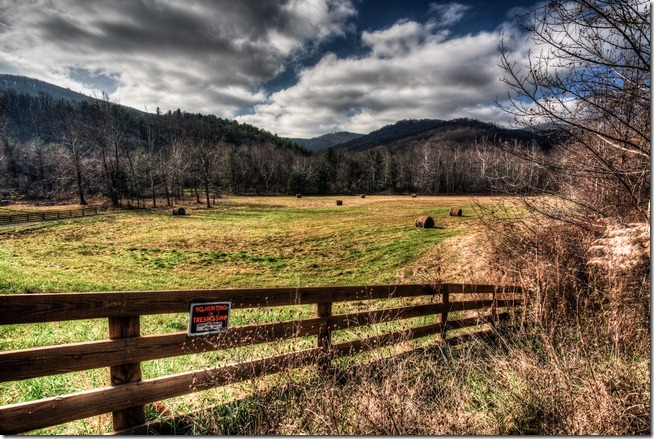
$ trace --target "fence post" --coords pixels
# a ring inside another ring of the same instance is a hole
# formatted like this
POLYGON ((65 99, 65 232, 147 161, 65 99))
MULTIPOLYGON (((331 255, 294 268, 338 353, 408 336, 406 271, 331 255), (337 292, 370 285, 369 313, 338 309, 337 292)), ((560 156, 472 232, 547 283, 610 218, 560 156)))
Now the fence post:
POLYGON ((445 342, 446 339, 447 325, 449 306, 449 291, 446 285, 445 291, 441 293, 441 302, 443 305, 443 311, 438 316, 437 323, 441 323, 441 329, 440 333, 441 341, 445 342))
POLYGON ((491 323, 491 327, 496 328, 498 322, 497 321, 497 287, 496 285, 492 294, 492 303, 490 313, 491 323))
POLYGON ((317 303, 317 316, 325 319, 325 324, 319 328, 317 347, 322 351, 319 359, 318 360, 318 367, 319 371, 324 373, 329 371, 331 366, 331 328, 328 323, 327 319, 332 315, 332 302, 325 303, 317 303))
MULTIPOLYGON (((124 338, 136 337, 140 337, 140 316, 131 316, 129 317, 115 317, 109 318, 109 336, 112 340, 124 338)), ((145 412, 143 404, 122 410, 113 412, 113 427, 115 431, 138 426, 145 424, 145 412)), ((142 381, 140 362, 110 367, 110 378, 112 386, 117 386, 129 383, 142 381)))

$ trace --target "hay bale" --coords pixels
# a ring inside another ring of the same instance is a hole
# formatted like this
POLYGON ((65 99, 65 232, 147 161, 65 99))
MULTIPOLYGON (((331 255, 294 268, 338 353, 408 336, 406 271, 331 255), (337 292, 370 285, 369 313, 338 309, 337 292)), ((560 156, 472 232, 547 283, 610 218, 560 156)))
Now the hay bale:
POLYGON ((419 216, 415 221, 415 225, 416 227, 427 228, 433 228, 435 225, 434 220, 429 216, 419 216))
POLYGON ((361 194, 360 196, 361 198, 365 198, 367 196, 365 194, 361 194))
POLYGON ((300 198, 303 196, 301 194, 297 194, 296 197, 296 198, 300 198))
POLYGON ((412 194, 412 196, 411 194, 412 198, 416 198, 417 196, 417 194, 412 194))
POLYGON ((180 207, 181 208, 173 208, 172 213, 174 215, 185 215, 185 209, 180 207))
POLYGON ((336 205, 339 206, 343 205, 343 201, 341 200, 336 200, 336 205))
POLYGON ((458 208, 451 208, 449 214, 451 216, 462 216, 462 209, 458 208))

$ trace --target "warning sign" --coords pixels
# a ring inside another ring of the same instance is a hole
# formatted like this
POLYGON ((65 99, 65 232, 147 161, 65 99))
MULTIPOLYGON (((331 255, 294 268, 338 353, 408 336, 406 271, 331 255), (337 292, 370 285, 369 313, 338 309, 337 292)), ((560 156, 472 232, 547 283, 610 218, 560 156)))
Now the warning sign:
POLYGON ((190 315, 188 336, 191 336, 225 332, 227 331, 229 319, 229 314, 231 306, 231 302, 214 302, 210 303, 192 303, 190 309, 190 315))

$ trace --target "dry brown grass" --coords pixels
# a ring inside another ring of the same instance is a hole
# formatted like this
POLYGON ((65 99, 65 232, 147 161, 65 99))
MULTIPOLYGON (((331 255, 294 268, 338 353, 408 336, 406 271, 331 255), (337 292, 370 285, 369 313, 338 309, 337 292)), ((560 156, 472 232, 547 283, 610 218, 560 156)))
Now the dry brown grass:
MULTIPOLYGON (((507 335, 499 334, 458 347, 435 347, 431 352, 379 360, 372 365, 345 371, 333 378, 317 378, 308 383, 291 382, 248 399, 249 420, 230 432, 246 434, 409 435, 493 435, 516 434, 563 435, 650 435, 649 266, 649 227, 645 225, 625 227, 609 226, 590 232, 559 222, 521 220, 488 222, 475 233, 445 240, 434 254, 422 258, 410 267, 412 277, 428 281, 444 280, 470 283, 519 282, 532 292, 525 308, 525 327, 507 335)), ((212 433, 226 433, 219 425, 212 433)))
MULTIPOLYGON (((619 227, 609 224, 590 231, 537 218, 499 217, 512 210, 498 208, 485 222, 465 236, 456 236, 443 241, 435 251, 414 261, 398 276, 426 282, 440 281, 472 283, 518 283, 531 290, 523 312, 525 326, 509 328, 455 347, 436 345, 422 352, 383 355, 359 366, 341 365, 333 375, 319 376, 314 370, 283 373, 272 378, 250 380, 232 390, 243 397, 238 401, 210 408, 202 404, 193 405, 194 414, 178 417, 162 412, 157 415, 168 427, 158 429, 157 433, 274 435, 504 435, 508 434, 571 435, 651 435, 649 319, 649 226, 619 227)), ((388 221, 395 213, 384 213, 385 203, 366 211, 368 219, 388 221)), ((279 204, 316 203, 333 206, 333 199, 280 199, 279 204)), ((352 198, 346 203, 375 203, 377 197, 352 198)), ((301 235, 291 245, 301 251, 301 235)), ((429 200, 405 198, 406 202, 434 202, 429 200)), ((317 215, 311 227, 319 228, 321 218, 317 215)), ((215 241, 212 247, 229 243, 215 241)))
POLYGON ((567 435, 630 435, 649 434, 649 375, 648 358, 632 361, 604 356, 605 352, 587 353, 584 348, 566 352, 557 351, 544 337, 525 334, 508 338, 496 333, 456 347, 434 346, 430 349, 376 358, 361 365, 337 368, 332 375, 286 373, 279 375, 273 383, 250 382, 242 386, 259 390, 235 402, 203 410, 190 417, 164 419, 177 433, 263 435, 498 435, 512 434, 567 435))

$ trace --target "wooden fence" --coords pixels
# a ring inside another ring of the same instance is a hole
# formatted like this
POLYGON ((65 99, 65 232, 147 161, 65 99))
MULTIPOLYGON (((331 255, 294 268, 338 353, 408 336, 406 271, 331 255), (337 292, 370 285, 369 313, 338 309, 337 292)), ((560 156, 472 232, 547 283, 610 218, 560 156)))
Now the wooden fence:
POLYGON ((6 215, 0 215, 0 225, 7 224, 53 220, 81 217, 95 215, 99 213, 99 207, 88 207, 78 209, 55 211, 32 212, 28 213, 17 213, 6 215))
POLYGON ((424 285, 398 285, 247 289, 135 292, 116 292, 0 295, 0 325, 19 325, 20 330, 30 330, 29 324, 75 320, 108 319, 108 339, 104 340, 0 352, 0 382, 6 382, 100 368, 110 368, 110 386, 0 407, 0 434, 17 434, 112 412, 114 433, 146 433, 145 404, 291 369, 314 365, 326 370, 334 359, 435 334, 446 340, 446 331, 496 322, 509 315, 511 308, 520 304, 521 290, 517 287, 450 284, 424 285), (232 310, 239 309, 305 305, 316 305, 315 317, 253 325, 230 326, 226 333, 190 337, 187 332, 150 335, 141 335, 139 316, 174 313, 190 313, 190 304, 230 301, 232 310), (308 336, 317 337, 316 347, 230 365, 147 379, 141 378, 141 362, 308 336), (434 315, 433 323, 340 343, 332 343, 332 332, 392 321, 434 315), (342 302, 360 304, 375 299, 391 299, 408 298, 396 303, 375 302, 377 309, 357 313, 332 314, 332 304, 342 302), (448 312, 479 310, 475 317, 448 319, 448 312), (379 306, 380 303, 390 303, 389 307, 379 306))

